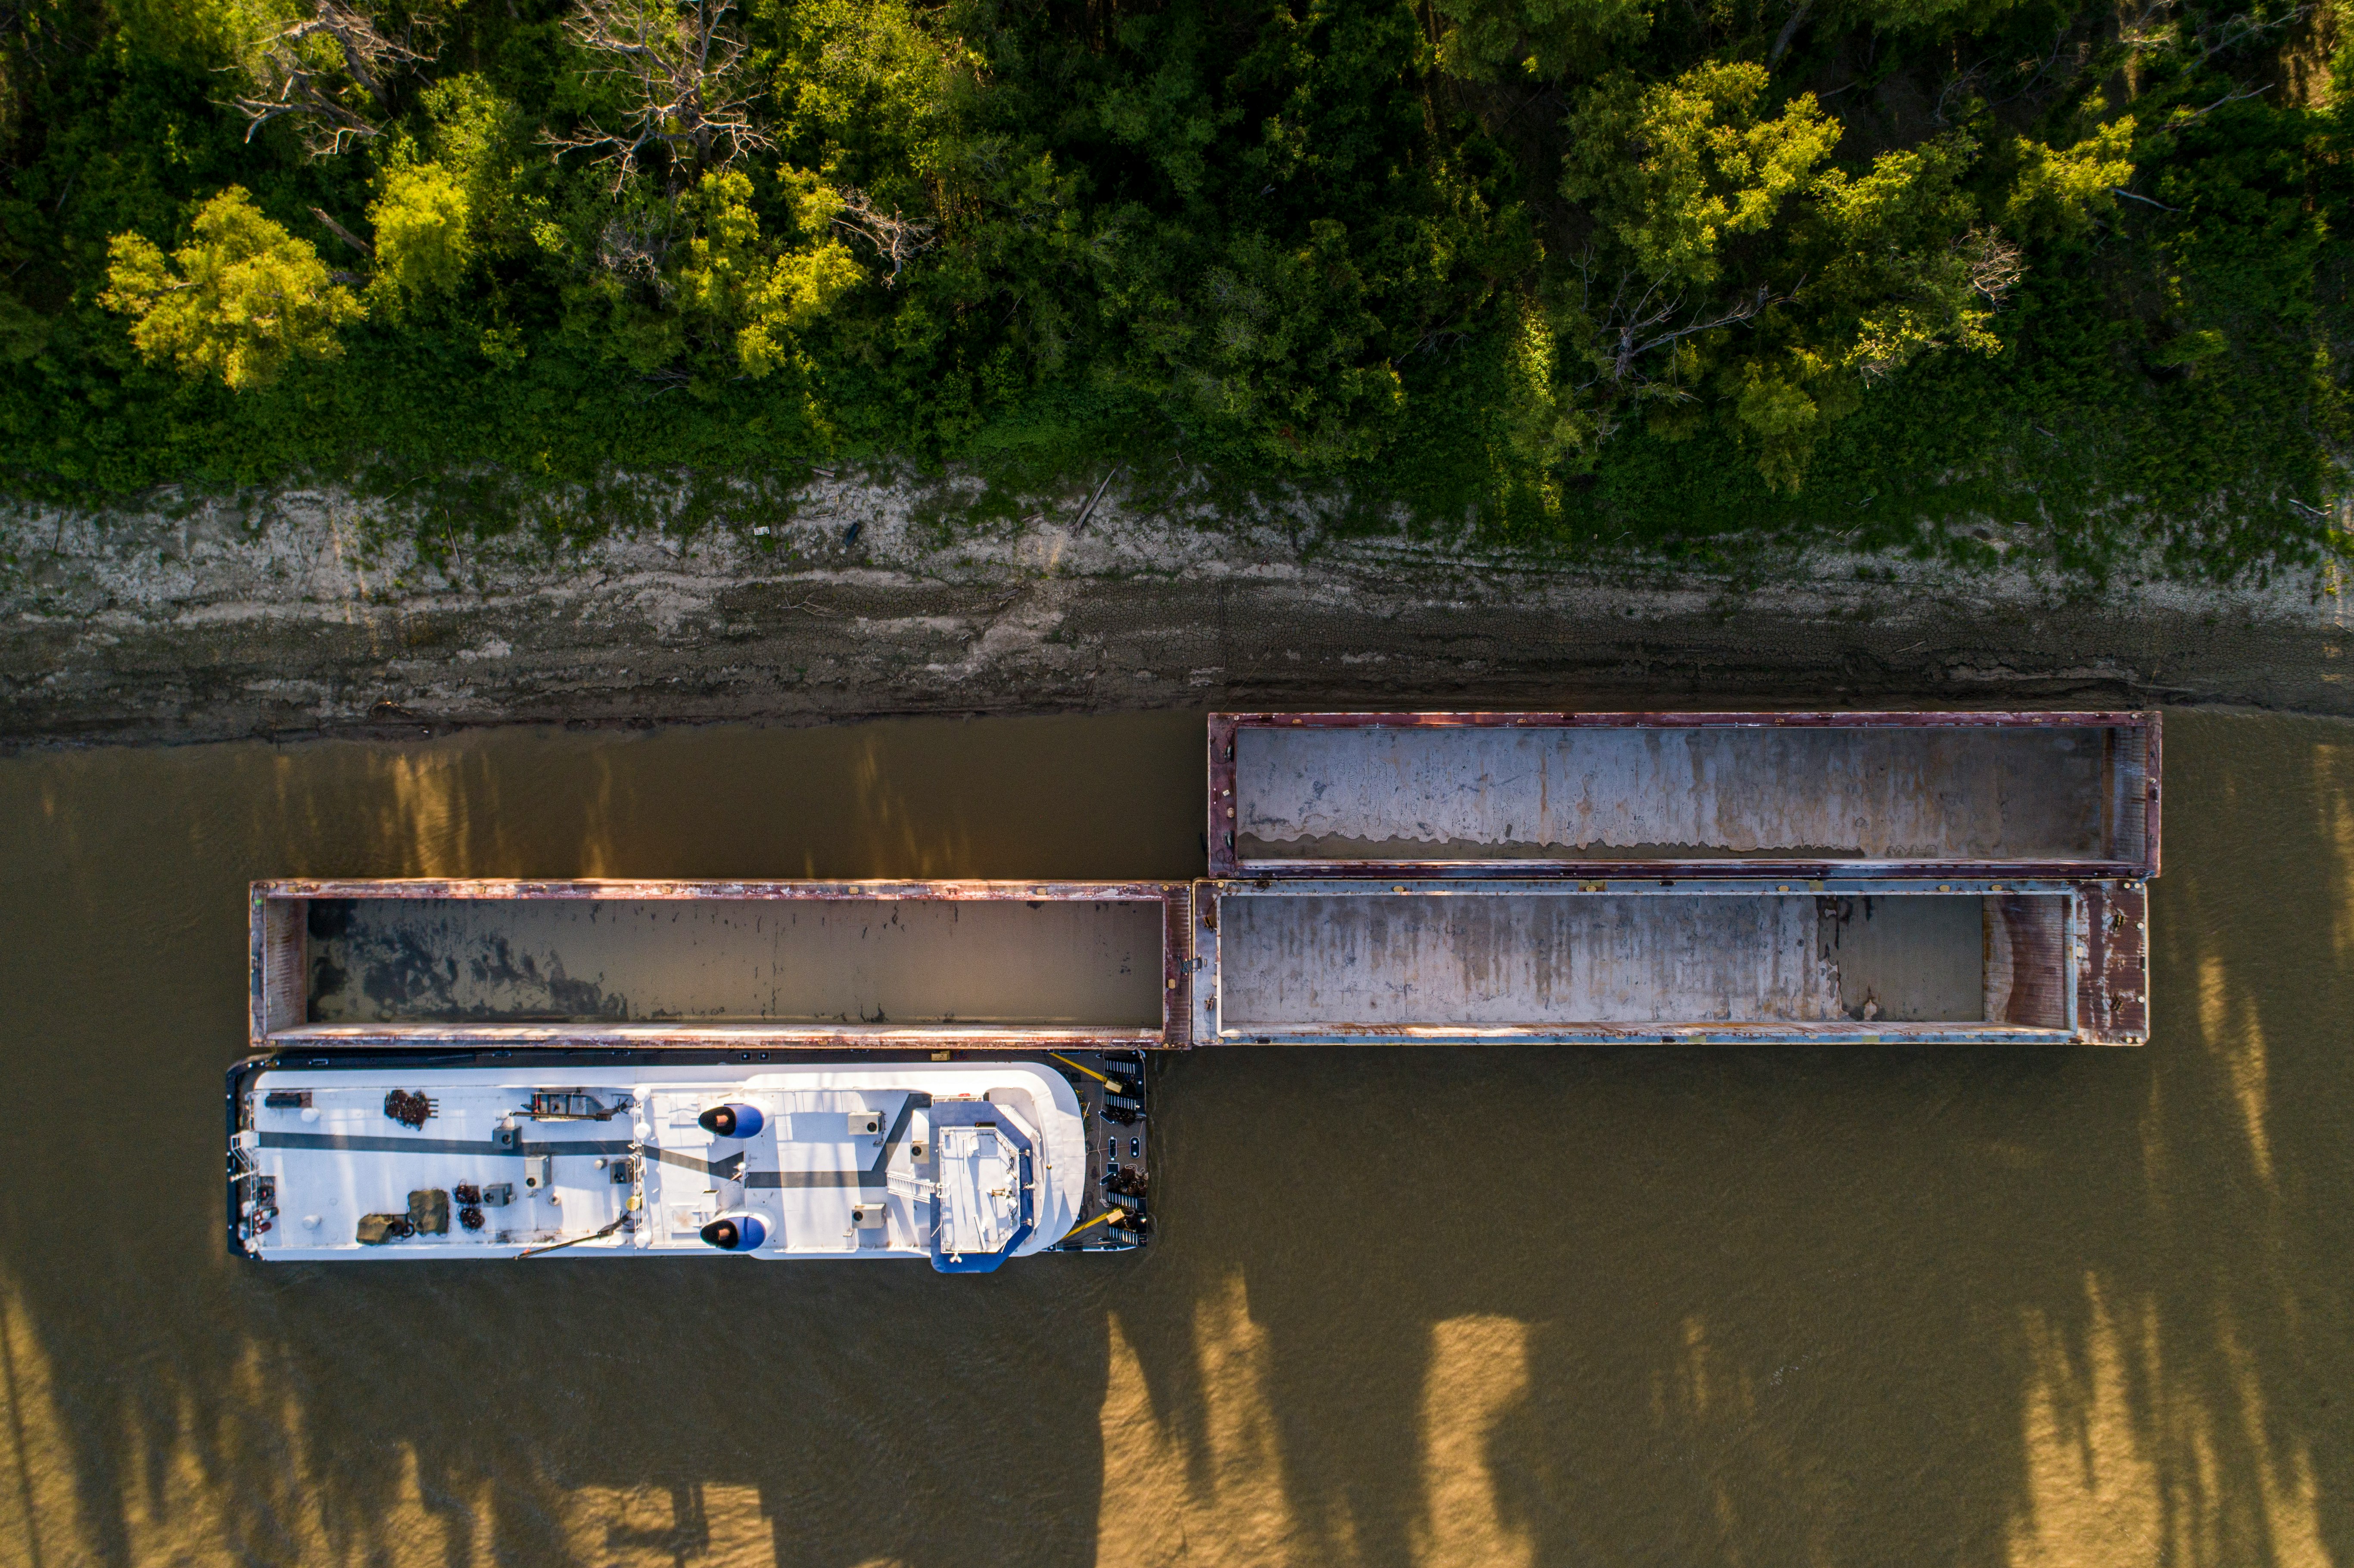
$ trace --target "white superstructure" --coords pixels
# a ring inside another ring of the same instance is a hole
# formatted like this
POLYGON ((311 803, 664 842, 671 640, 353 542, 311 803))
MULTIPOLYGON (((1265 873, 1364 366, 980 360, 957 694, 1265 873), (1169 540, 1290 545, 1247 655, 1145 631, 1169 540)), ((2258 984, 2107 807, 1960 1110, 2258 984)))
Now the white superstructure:
POLYGON ((1035 1062, 806 1063, 746 1072, 727 1066, 550 1066, 525 1058, 494 1066, 422 1068, 394 1062, 309 1069, 267 1065, 245 1076, 238 1092, 232 1160, 237 1233, 249 1255, 268 1261, 518 1257, 557 1247, 573 1256, 739 1252, 765 1258, 926 1257, 946 1272, 981 1272, 1058 1243, 1076 1222, 1087 1179, 1087 1128, 1069 1081, 1035 1062))

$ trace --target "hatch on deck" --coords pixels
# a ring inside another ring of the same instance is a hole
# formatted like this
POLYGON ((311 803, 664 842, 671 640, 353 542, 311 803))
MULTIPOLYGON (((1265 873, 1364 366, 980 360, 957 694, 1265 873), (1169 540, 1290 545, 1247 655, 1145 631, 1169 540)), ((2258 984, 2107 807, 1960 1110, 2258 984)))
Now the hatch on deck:
POLYGON ((1035 1229, 1034 1182, 1039 1154, 1035 1134, 1009 1107, 985 1100, 935 1101, 931 1115, 939 1213, 930 1238, 933 1266, 943 1273, 993 1272, 1035 1229))

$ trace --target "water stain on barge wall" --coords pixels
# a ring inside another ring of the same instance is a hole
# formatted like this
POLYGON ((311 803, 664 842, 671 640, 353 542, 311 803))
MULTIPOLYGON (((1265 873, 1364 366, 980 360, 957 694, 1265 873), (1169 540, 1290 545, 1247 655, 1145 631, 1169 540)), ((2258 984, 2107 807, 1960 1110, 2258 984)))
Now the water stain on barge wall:
POLYGON ((342 745, 32 755, 0 762, 0 968, 14 1106, 0 1219, 0 1559, 12 1563, 769 1564, 1199 1563, 2317 1564, 2354 1561, 2353 1075, 2345 1056, 2354 941, 2354 727, 2188 714, 2169 716, 2168 867, 2155 887, 2157 1035, 2143 1051, 1992 1048, 1308 1050, 1195 1053, 1163 1079, 1161 1241, 1135 1260, 1044 1259, 981 1282, 857 1265, 523 1263, 252 1271, 222 1255, 217 1073, 242 1043, 244 881, 260 874, 1184 876, 1200 866, 1199 722, 1182 716, 604 736, 488 735, 401 750, 342 745))

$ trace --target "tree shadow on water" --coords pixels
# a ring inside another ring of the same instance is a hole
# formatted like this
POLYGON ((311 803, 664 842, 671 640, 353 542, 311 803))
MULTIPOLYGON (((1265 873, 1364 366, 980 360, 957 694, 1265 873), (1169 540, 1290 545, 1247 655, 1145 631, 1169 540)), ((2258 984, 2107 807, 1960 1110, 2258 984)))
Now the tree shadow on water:
POLYGON ((1184 1244, 1155 1258, 1155 1288, 1115 1291, 1104 1510, 1132 1520, 1136 1562, 1190 1561, 2308 1564, 2354 1556, 2346 1414, 2354 1343, 2344 1287, 2354 1085, 2341 1065, 2354 922, 2354 732, 2339 725, 2183 715, 2172 720, 2167 867, 2153 903, 2156 1038, 2142 1051, 1912 1048, 1249 1052, 1190 1057, 1172 1067, 1164 1167, 1184 1244))
MULTIPOLYGON (((246 882, 258 875, 640 874, 716 854, 733 831, 758 871, 796 872, 802 847, 772 823, 779 790, 767 782, 681 813, 679 777, 770 779, 804 737, 732 730, 703 736, 724 756, 676 758, 643 742, 498 736, 478 745, 244 747, 20 758, 0 767, 0 861, 16 874, 0 908, 0 983, 18 1001, 8 1036, 17 1110, 7 1137, 15 1179, 0 1193, 1 1557, 35 1563, 999 1563, 1092 1561, 1105 1335, 1089 1259, 1044 1259, 983 1281, 940 1280, 921 1266, 779 1267, 729 1260, 609 1266, 560 1257, 490 1265, 240 1266, 224 1253, 219 1075, 244 1041, 246 882)), ((864 821, 847 795, 835 818, 864 821)))

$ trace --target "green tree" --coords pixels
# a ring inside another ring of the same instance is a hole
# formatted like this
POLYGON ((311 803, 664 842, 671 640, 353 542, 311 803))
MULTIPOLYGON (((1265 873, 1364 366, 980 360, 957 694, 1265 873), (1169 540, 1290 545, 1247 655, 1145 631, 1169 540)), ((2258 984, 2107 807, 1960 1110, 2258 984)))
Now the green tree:
POLYGON ((797 246, 763 236, 748 177, 735 172, 706 174, 681 205, 701 231, 687 242, 673 277, 678 308, 716 334, 729 340, 741 370, 755 378, 765 376, 797 353, 797 339, 864 278, 847 247, 832 234, 831 221, 843 207, 843 199, 812 173, 780 170, 797 246))
POLYGON ((1441 69, 1467 80, 1490 81, 1514 76, 1528 79, 1553 79, 1569 76, 1591 76, 1630 46, 1640 43, 1652 27, 1652 13, 1647 0, 1434 0, 1433 10, 1441 20, 1437 56, 1441 69))
POLYGON ((330 272, 313 248, 260 212, 242 187, 231 185, 206 204, 195 216, 191 242, 167 256, 136 231, 119 234, 110 243, 109 285, 100 302, 132 318, 132 341, 149 362, 170 362, 191 376, 216 375, 233 390, 270 386, 292 359, 334 359, 344 353, 337 328, 365 316, 364 306, 330 272))
POLYGON ((1982 223, 1967 182, 1977 167, 1977 144, 1960 132, 1882 154, 1858 173, 1829 163, 1842 128, 1807 93, 1767 113, 1768 75, 1754 63, 1705 63, 1665 83, 1616 72, 1579 96, 1569 120, 1575 140, 1564 159, 1564 193, 1585 204, 1593 234, 1575 263, 1575 288, 1557 284, 1543 332, 1522 322, 1519 362, 1548 388, 1515 424, 1520 450, 1548 461, 1589 462, 1631 407, 1643 408, 1655 431, 1689 437, 1697 428, 1691 417, 1713 388, 1717 410, 1773 485, 1796 489, 1825 428, 1860 408, 1863 389, 1940 348, 1999 348, 1988 322, 2021 270, 2018 248, 1982 223))
POLYGON ((435 162, 395 169, 387 176, 383 194, 370 207, 376 269, 368 289, 392 316, 455 291, 473 262, 475 251, 472 232, 472 201, 466 185, 458 174, 435 162))
POLYGON ((1988 323, 2021 272, 2019 248, 1978 222, 1978 203, 1963 185, 1976 164, 1976 144, 1965 135, 1950 133, 1910 149, 1884 153, 1859 177, 1827 170, 1813 185, 1819 217, 1812 275, 1802 295, 1819 323, 1819 340, 1826 357, 1868 382, 1882 381, 1927 353, 1951 345, 1986 354, 2000 347, 1988 323))
POLYGON ((2013 146, 2019 167, 2004 205, 2004 227, 2020 237, 2041 238, 2079 235, 2089 228, 2096 217, 2115 211, 2115 191, 2126 185, 2134 176, 2135 116, 2128 114, 2100 127, 2065 150, 2019 137, 2013 146))
POLYGON ((1618 71, 1579 96, 1567 127, 1571 144, 1564 161, 1562 190, 1573 201, 1590 204, 1596 221, 1623 246, 1648 279, 1674 283, 1709 284, 1717 279, 1723 240, 1766 228, 1837 143, 1842 128, 1806 92, 1792 99, 1776 117, 1763 113, 1768 74, 1754 62, 1705 62, 1669 82, 1645 83, 1634 72, 1618 71))

